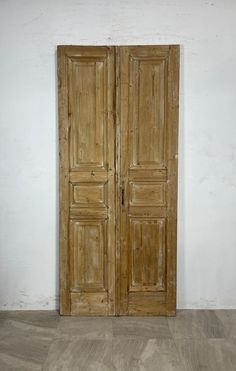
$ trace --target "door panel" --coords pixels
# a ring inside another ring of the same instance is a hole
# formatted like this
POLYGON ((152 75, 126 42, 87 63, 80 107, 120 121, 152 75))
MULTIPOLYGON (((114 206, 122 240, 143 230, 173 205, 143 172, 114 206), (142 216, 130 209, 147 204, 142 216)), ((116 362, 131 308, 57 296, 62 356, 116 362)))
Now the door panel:
POLYGON ((133 53, 129 60, 130 82, 129 96, 130 98, 129 104, 130 142, 130 167, 136 168, 143 167, 147 168, 165 167, 165 162, 164 144, 165 136, 165 127, 164 123, 165 117, 165 84, 167 76, 165 56, 162 60, 159 57, 148 59, 137 54, 133 53))
POLYGON ((166 200, 165 194, 166 184, 163 182, 155 182, 149 181, 148 183, 140 181, 130 181, 129 184, 129 206, 165 206, 166 203, 165 198, 166 200))
POLYGON ((177 141, 178 119, 178 88, 179 50, 178 46, 141 46, 139 47, 123 47, 119 49, 120 72, 120 125, 121 129, 120 178, 121 189, 120 194, 120 216, 121 220, 120 229, 120 314, 141 315, 174 314, 176 305, 175 301, 176 281, 176 203, 177 181, 177 141))
POLYGON ((98 315, 109 315, 114 314, 115 308, 115 235, 114 182, 115 171, 114 162, 114 120, 113 116, 114 104, 114 48, 102 47, 58 47, 59 74, 60 144, 61 167, 60 176, 60 198, 61 212, 60 221, 61 231, 60 235, 61 253, 61 304, 60 308, 61 314, 98 315))
POLYGON ((107 60, 106 56, 102 57, 86 56, 68 58, 69 94, 69 115, 71 115, 71 145, 70 147, 71 169, 82 168, 105 169, 106 161, 106 148, 107 138, 105 114, 106 106, 107 105, 105 91, 107 88, 107 82, 105 79, 105 73, 107 69, 107 60))
POLYGON ((165 291, 166 286, 165 265, 165 218, 148 219, 139 217, 141 218, 130 218, 129 223, 129 229, 130 261, 130 265, 129 292, 158 291, 165 291))
POLYGON ((70 245, 71 249, 70 254, 71 280, 71 292, 84 291, 106 291, 107 285, 107 276, 106 272, 107 264, 107 247, 105 243, 106 229, 106 221, 102 220, 94 221, 77 221, 71 220, 70 225, 70 245))
POLYGON ((60 314, 82 315, 174 315, 176 305, 176 241, 178 103, 179 46, 143 46, 101 47, 59 46, 58 53, 60 143, 60 314))

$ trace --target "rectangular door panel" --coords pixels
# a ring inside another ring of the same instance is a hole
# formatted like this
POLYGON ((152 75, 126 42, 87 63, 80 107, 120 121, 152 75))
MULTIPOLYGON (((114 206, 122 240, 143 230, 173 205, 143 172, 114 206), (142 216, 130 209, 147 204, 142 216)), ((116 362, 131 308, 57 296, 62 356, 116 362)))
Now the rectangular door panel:
POLYGON ((165 100, 167 75, 166 58, 154 57, 150 59, 134 54, 130 55, 129 64, 130 73, 129 104, 129 116, 130 126, 129 130, 130 140, 130 166, 135 168, 139 167, 152 168, 161 168, 165 166, 165 143, 164 139, 165 133, 165 100))
POLYGON ((71 201, 71 207, 106 207, 108 206, 107 201, 107 182, 80 182, 76 183, 70 183, 71 201))
POLYGON ((106 161, 107 125, 105 114, 107 104, 106 99, 107 82, 105 74, 107 70, 107 62, 106 57, 95 57, 82 56, 78 57, 68 58, 69 94, 69 113, 71 126, 70 137, 71 147, 70 145, 71 155, 71 169, 81 168, 101 168, 105 169, 106 161))
POLYGON ((86 46, 58 46, 58 63, 60 142, 60 314, 81 315, 174 315, 176 306, 176 236, 177 214, 177 166, 179 46, 124 46, 120 47, 86 46))
POLYGON ((114 48, 104 47, 77 47, 63 46, 58 48, 59 86, 60 144, 60 239, 61 250, 60 309, 61 314, 92 315, 111 315, 115 313, 115 204, 114 179, 115 175, 114 156, 114 88, 114 48))
POLYGON ((119 263, 119 314, 124 315, 174 315, 176 306, 176 245, 177 171, 178 95, 179 46, 129 46, 119 48, 120 78, 120 130, 121 134, 120 143, 120 203, 119 214, 120 218, 119 263))
POLYGON ((161 291, 165 291, 166 285, 166 281, 165 272, 166 268, 165 249, 166 244, 165 239, 165 219, 163 218, 152 219, 142 218, 130 218, 129 219, 130 226, 129 227, 129 257, 130 263, 129 292, 139 292, 146 291, 150 292, 161 291))
POLYGON ((165 206, 166 200, 165 192, 166 187, 165 183, 161 182, 155 182, 149 181, 148 183, 146 182, 138 181, 132 182, 134 181, 130 181, 129 184, 129 205, 132 206, 165 206))
POLYGON ((71 292, 84 291, 106 291, 107 287, 107 273, 106 275, 107 266, 106 225, 106 220, 90 221, 85 221, 83 220, 79 221, 71 220, 70 225, 70 250, 71 284, 70 288, 71 292))

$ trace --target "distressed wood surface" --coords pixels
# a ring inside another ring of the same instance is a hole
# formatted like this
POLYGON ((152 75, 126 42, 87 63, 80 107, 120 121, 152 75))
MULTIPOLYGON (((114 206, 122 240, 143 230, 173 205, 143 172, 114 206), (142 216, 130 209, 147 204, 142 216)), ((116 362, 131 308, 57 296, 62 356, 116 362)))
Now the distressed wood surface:
POLYGON ((120 243, 120 315, 174 315, 176 308, 176 249, 177 195, 177 153, 178 131, 178 92, 179 70, 179 46, 128 46, 120 48, 120 146, 120 181, 122 185, 122 202, 120 202, 121 226, 120 243))
POLYGON ((60 143, 60 314, 96 315, 174 315, 176 306, 176 253, 177 175, 178 110, 179 46, 159 46, 85 47, 64 46, 58 47, 60 143))
POLYGON ((114 48, 104 47, 74 47, 60 46, 58 50, 59 74, 60 140, 61 166, 60 191, 60 219, 61 253, 60 257, 61 267, 61 277, 60 310, 61 314, 94 315, 111 315, 115 313, 115 178, 114 150, 115 152, 114 116, 114 48))

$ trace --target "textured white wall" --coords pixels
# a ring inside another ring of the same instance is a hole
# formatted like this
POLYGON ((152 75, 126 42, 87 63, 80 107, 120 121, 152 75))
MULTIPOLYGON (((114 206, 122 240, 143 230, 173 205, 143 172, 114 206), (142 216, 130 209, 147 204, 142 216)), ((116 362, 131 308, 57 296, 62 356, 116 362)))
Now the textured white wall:
POLYGON ((1 309, 48 309, 57 307, 58 281, 58 185, 56 69, 55 51, 57 44, 162 44, 181 43, 181 61, 179 193, 178 256, 178 308, 236 308, 236 87, 236 20, 236 1, 204 0, 112 0, 0 0, 0 134, 0 305, 1 309))

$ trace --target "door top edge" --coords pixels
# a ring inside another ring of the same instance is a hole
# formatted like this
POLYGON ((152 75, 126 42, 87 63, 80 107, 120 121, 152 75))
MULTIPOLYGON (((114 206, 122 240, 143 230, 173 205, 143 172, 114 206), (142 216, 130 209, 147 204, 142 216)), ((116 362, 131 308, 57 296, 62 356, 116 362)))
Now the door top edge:
POLYGON ((129 44, 127 45, 121 44, 103 45, 105 44, 97 45, 91 45, 93 44, 87 45, 80 45, 68 44, 66 45, 57 45, 57 46, 58 49, 63 48, 68 48, 66 47, 73 48, 102 48, 100 47, 107 48, 128 47, 179 47, 182 45, 180 44, 129 44))

